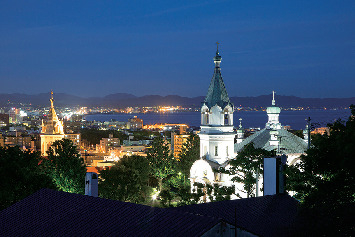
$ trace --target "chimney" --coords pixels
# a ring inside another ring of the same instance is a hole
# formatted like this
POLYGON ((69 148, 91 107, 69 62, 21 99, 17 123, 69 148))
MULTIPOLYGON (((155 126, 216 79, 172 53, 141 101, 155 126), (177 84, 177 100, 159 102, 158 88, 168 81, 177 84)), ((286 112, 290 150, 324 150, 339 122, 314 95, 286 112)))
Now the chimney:
POLYGON ((96 197, 98 197, 98 175, 94 172, 88 172, 86 173, 85 182, 85 195, 96 197))
POLYGON ((285 193, 285 176, 284 171, 286 166, 287 160, 287 155, 283 155, 281 156, 268 158, 264 158, 264 196, 267 195, 272 195, 281 193, 285 193))

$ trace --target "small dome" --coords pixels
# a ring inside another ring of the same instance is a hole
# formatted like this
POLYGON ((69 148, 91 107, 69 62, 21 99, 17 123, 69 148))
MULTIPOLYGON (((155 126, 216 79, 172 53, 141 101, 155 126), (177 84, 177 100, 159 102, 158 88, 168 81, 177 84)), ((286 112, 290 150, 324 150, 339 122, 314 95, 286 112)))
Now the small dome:
POLYGON ((281 110, 280 108, 275 106, 270 106, 272 107, 267 107, 267 110, 266 110, 268 114, 278 114, 282 111, 281 110))

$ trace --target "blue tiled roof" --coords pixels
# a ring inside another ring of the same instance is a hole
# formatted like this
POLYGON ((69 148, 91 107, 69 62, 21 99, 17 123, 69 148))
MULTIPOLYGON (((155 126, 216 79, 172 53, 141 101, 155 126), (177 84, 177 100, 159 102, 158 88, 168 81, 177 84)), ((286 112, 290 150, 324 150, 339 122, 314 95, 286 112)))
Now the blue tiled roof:
POLYGON ((298 209, 298 201, 287 195, 283 194, 277 194, 279 195, 274 195, 225 201, 215 202, 177 207, 172 209, 187 213, 191 213, 218 218, 221 218, 230 224, 259 236, 286 236, 291 235, 296 225, 298 209))
POLYGON ((68 193, 46 189, 42 189, 21 201, 0 212, 0 236, 200 236, 222 221, 217 218, 196 215, 188 213, 183 213, 169 210, 130 203, 91 197, 89 196, 68 193))
MULTIPOLYGON (((278 135, 282 137, 281 142, 279 146, 280 150, 282 150, 284 154, 297 153, 304 153, 307 149, 307 144, 304 140, 297 136, 291 133, 284 129, 277 129, 278 135)), ((244 146, 252 142, 256 148, 262 148, 270 151, 278 148, 276 146, 272 146, 268 143, 271 139, 271 135, 270 133, 272 130, 264 128, 250 136, 240 143, 235 144, 235 152, 239 152, 244 146)))
POLYGON ((286 236, 293 228, 293 224, 297 215, 298 202, 287 195, 277 195, 217 202, 163 209, 142 205, 62 192, 46 189, 42 189, 19 202, 0 212, 0 236, 201 236, 223 221, 259 236, 286 236))

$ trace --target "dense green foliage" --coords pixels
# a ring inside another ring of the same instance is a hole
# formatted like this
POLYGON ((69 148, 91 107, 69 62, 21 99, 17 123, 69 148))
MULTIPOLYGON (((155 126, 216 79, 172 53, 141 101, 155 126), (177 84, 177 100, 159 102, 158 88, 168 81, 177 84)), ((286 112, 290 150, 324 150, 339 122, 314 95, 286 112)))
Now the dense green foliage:
POLYGON ((170 145, 159 136, 154 139, 151 148, 148 149, 147 154, 147 158, 149 163, 150 175, 154 177, 158 180, 159 184, 159 190, 162 191, 163 181, 165 179, 170 175, 176 174, 175 163, 174 157, 173 156, 169 148, 170 145))
POLYGON ((296 193, 295 197, 302 201, 305 214, 309 219, 307 223, 310 231, 316 232, 315 235, 331 235, 335 236, 344 235, 355 235, 355 227, 353 219, 355 215, 355 113, 355 108, 352 104, 351 109, 352 115, 347 122, 337 121, 333 124, 329 125, 330 129, 330 135, 327 134, 315 136, 312 142, 312 147, 301 158, 300 163, 293 167, 289 167, 287 173, 288 190, 295 191, 296 193))
POLYGON ((56 188, 49 177, 45 175, 41 165, 39 165, 40 159, 40 153, 33 153, 26 151, 22 151, 17 147, 0 147, 0 173, 3 178, 0 184, 0 210, 1 210, 19 201, 38 190, 42 188, 56 188))
POLYGON ((48 158, 43 160, 43 164, 47 174, 53 181, 59 190, 67 192, 75 193, 84 194, 85 183, 86 167, 83 160, 80 155, 76 148, 73 144, 71 140, 65 139, 54 141, 48 152, 48 158))
POLYGON ((137 131, 131 131, 132 135, 135 137, 132 139, 136 141, 141 140, 151 140, 153 137, 160 136, 160 133, 156 131, 144 130, 139 130, 137 131))
POLYGON ((272 151, 267 151, 261 148, 255 148, 253 143, 250 143, 243 147, 243 148, 238 154, 236 158, 230 161, 230 169, 226 170, 222 169, 220 171, 234 176, 232 179, 233 182, 242 183, 244 188, 243 192, 247 193, 247 197, 255 196, 256 186, 256 174, 262 175, 263 171, 262 165, 264 157, 271 157, 276 154, 272 151))
POLYGON ((150 193, 152 189, 148 185, 149 174, 148 163, 146 157, 136 156, 132 156, 128 157, 124 157, 121 159, 113 166, 109 169, 106 169, 100 172, 99 185, 99 195, 104 198, 123 201, 127 201, 137 203, 144 203, 149 197, 150 193))
POLYGON ((87 128, 80 130, 81 136, 81 138, 87 141, 91 145, 99 144, 101 139, 104 138, 108 138, 109 136, 109 134, 113 134, 114 139, 115 138, 119 138, 121 142, 126 139, 128 139, 128 136, 122 132, 113 130, 109 130, 89 129, 85 129, 87 128))
POLYGON ((194 162, 200 158, 200 147, 199 138, 197 135, 191 134, 183 145, 179 157, 177 164, 177 170, 187 177, 191 176, 190 175, 190 170, 194 162))

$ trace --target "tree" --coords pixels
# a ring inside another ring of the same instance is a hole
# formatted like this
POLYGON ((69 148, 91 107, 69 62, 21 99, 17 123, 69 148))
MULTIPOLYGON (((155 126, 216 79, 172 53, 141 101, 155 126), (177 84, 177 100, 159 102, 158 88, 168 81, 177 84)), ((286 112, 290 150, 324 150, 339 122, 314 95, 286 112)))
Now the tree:
POLYGON ((159 188, 160 191, 162 191, 163 181, 166 178, 170 175, 175 173, 174 167, 175 165, 175 161, 171 152, 169 148, 169 144, 164 141, 161 137, 157 137, 153 140, 152 147, 148 149, 147 154, 147 158, 149 163, 150 173, 150 174, 158 180, 159 188))
POLYGON ((270 157, 274 156, 274 152, 265 150, 261 148, 255 148, 253 143, 249 143, 243 147, 243 148, 238 154, 236 158, 230 161, 230 166, 231 166, 229 170, 221 169, 220 168, 220 172, 235 176, 232 179, 233 182, 243 183, 243 191, 247 194, 247 198, 253 196, 256 189, 256 176, 262 174, 263 171, 262 166, 263 162, 263 158, 270 157))
POLYGON ((3 178, 0 184, 0 210, 1 210, 21 200, 31 194, 42 188, 55 188, 55 187, 50 178, 45 175, 40 164, 40 154, 36 152, 32 153, 28 151, 22 151, 17 147, 0 147, 0 173, 3 178))
POLYGON ((86 167, 82 158, 71 140, 65 139, 54 141, 48 151, 48 158, 43 161, 47 175, 51 178, 59 190, 67 192, 75 193, 84 194, 85 183, 86 167))
POLYGON ((320 135, 313 137, 311 148, 307 150, 305 155, 301 156, 300 163, 292 167, 288 167, 287 174, 287 186, 288 190, 297 192, 295 196, 301 201, 304 213, 307 218, 307 226, 314 235, 355 235, 355 226, 352 219, 355 215, 355 106, 351 104, 350 108, 352 114, 346 122, 339 120, 332 124, 328 125, 330 129, 330 134, 320 135))
POLYGON ((99 195, 104 198, 118 200, 123 201, 127 201, 135 203, 142 203, 146 200, 150 193, 151 189, 148 185, 149 175, 148 162, 146 158, 144 157, 134 155, 126 158, 126 156, 121 159, 113 166, 109 169, 106 169, 100 172, 99 185, 99 195))
POLYGON ((177 164, 177 168, 185 177, 189 177, 190 175, 190 170, 194 162, 200 158, 200 149, 199 138, 197 135, 191 134, 183 145, 179 157, 177 164))

